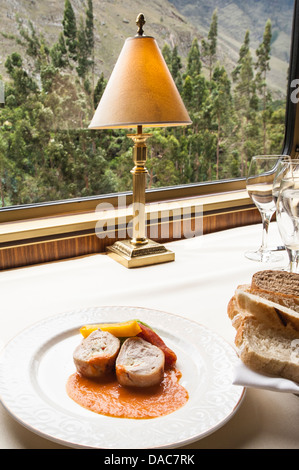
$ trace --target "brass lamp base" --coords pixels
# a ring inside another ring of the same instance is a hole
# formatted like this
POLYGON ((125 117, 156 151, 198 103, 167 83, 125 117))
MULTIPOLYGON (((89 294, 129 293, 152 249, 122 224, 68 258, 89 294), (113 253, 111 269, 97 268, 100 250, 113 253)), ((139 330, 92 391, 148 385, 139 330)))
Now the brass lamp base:
POLYGON ((108 255, 116 261, 128 268, 139 267, 174 261, 175 255, 172 251, 168 250, 162 245, 149 239, 146 243, 139 246, 134 244, 129 240, 116 241, 111 247, 107 247, 108 255))

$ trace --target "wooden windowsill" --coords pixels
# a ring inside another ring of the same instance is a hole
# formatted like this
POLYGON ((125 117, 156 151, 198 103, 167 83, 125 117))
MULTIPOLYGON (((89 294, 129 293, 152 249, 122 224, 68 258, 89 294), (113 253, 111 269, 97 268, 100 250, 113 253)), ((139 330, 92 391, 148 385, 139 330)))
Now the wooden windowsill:
MULTIPOLYGON (((96 224, 99 222, 108 226, 112 224, 117 225, 119 221, 127 224, 132 217, 132 207, 101 210, 101 204, 99 204, 96 210, 83 212, 44 217, 0 223, 0 245, 15 244, 29 240, 45 237, 52 237, 59 236, 63 234, 83 232, 84 231, 95 231, 96 224)), ((161 219, 169 216, 178 215, 186 210, 192 212, 201 210, 203 215, 219 211, 232 210, 236 207, 243 208, 252 206, 252 202, 246 190, 237 190, 222 193, 170 200, 163 202, 155 202, 146 204, 146 213, 148 221, 153 217, 157 215, 161 219)))

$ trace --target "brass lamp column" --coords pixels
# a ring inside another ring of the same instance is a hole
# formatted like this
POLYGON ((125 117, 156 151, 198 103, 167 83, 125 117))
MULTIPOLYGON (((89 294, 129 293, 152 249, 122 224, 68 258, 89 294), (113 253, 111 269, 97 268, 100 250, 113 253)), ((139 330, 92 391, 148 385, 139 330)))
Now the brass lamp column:
POLYGON ((131 239, 118 241, 108 248, 109 255, 128 268, 173 261, 175 257, 174 253, 168 250, 162 245, 147 238, 146 230, 145 196, 147 171, 146 167, 147 153, 147 147, 146 143, 151 134, 143 133, 143 128, 189 125, 191 121, 159 48, 154 38, 144 35, 143 27, 145 23, 144 17, 141 13, 137 18, 136 23, 138 27, 137 35, 126 40, 89 127, 93 129, 113 129, 137 127, 137 133, 127 135, 134 141, 133 155, 134 167, 131 171, 133 178, 133 230, 131 239))
POLYGON ((135 165, 131 172, 133 176, 133 235, 131 243, 136 246, 144 245, 148 242, 145 231, 146 230, 145 207, 145 201, 146 179, 148 172, 145 166, 147 158, 147 150, 146 141, 152 134, 142 134, 142 126, 138 126, 137 130, 137 134, 131 134, 127 135, 134 141, 133 156, 133 160, 135 165))

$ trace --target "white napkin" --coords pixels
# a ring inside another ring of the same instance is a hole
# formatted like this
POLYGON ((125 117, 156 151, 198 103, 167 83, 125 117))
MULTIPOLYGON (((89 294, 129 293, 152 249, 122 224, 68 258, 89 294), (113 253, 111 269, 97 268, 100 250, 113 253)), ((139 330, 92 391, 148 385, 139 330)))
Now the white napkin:
POLYGON ((235 368, 234 373, 233 384, 247 387, 265 389, 273 391, 288 393, 292 393, 299 394, 299 384, 289 380, 277 377, 273 377, 261 374, 251 370, 240 360, 239 360, 235 368))

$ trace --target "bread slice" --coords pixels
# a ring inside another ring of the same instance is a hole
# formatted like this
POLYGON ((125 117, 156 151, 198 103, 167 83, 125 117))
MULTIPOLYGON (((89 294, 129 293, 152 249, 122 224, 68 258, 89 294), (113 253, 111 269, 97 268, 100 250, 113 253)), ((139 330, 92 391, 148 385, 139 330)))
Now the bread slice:
POLYGON ((235 343, 239 350, 239 356, 243 363, 253 370, 267 375, 280 377, 294 381, 299 382, 299 334, 289 329, 279 330, 260 322, 252 316, 248 316, 243 318, 238 328, 235 340, 235 343))
POLYGON ((227 313, 235 329, 239 327, 242 320, 246 315, 251 315, 248 313, 239 306, 237 296, 236 294, 238 290, 242 290, 245 292, 250 292, 250 285, 241 285, 243 286, 238 286, 233 297, 230 299, 227 308, 227 313))
POLYGON ((299 313, 299 274, 283 271, 267 270, 257 272, 253 275, 251 285, 250 287, 251 293, 255 294, 284 306, 292 309, 299 313))
POLYGON ((236 289, 235 294, 228 306, 228 314, 232 321, 233 327, 238 328, 240 322, 242 317, 250 315, 257 319, 259 321, 271 327, 283 330, 288 329, 293 329, 299 332, 299 313, 282 305, 252 293, 250 286, 240 286, 236 289))
POLYGON ((165 356, 161 349, 138 337, 131 337, 124 341, 116 361, 116 376, 119 383, 124 386, 145 387, 156 385, 161 382, 164 377, 164 372, 165 356))
POLYGON ((273 376, 276 376, 299 382, 299 275, 295 275, 282 271, 265 270, 257 273, 253 276, 251 284, 239 285, 228 304, 227 313, 237 331, 235 339, 235 343, 239 350, 239 357, 250 369, 273 376))

